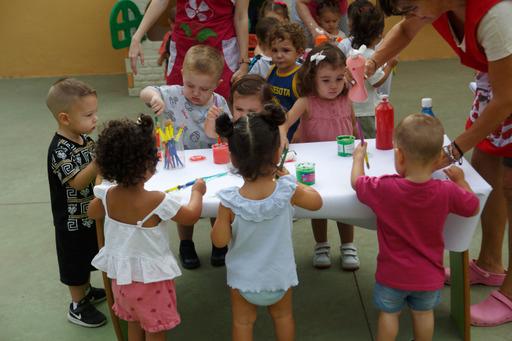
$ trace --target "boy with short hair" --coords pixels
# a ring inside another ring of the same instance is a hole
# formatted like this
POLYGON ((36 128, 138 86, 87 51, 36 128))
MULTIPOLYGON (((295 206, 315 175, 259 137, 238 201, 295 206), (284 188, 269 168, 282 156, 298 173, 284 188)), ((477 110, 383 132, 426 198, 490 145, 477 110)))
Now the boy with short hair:
POLYGON ((90 202, 94 197, 93 187, 97 172, 97 167, 93 157, 94 141, 87 135, 95 129, 97 120, 97 92, 82 82, 70 77, 56 81, 49 90, 46 103, 59 125, 49 147, 47 162, 52 211, 55 231, 57 255, 61 282, 68 286, 72 298, 67 317, 70 322, 86 327, 98 327, 106 323, 106 317, 91 304, 105 300, 105 289, 93 288, 90 283, 90 271, 97 270, 91 265, 91 261, 98 251, 95 222, 87 217, 87 209, 90 202))

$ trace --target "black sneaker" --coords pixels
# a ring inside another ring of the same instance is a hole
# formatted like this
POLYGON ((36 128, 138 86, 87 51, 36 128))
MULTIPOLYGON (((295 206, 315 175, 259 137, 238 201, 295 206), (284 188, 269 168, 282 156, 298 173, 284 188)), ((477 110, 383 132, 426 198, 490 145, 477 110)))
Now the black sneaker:
POLYGON ((90 286, 89 291, 86 297, 92 304, 96 304, 101 302, 105 300, 106 298, 106 293, 104 289, 102 288, 97 288, 90 286))
POLYGON ((73 310, 73 303, 70 304, 69 312, 67 317, 70 322, 82 326, 92 328, 99 327, 103 325, 107 322, 105 315, 99 311, 90 303, 88 299, 84 297, 78 304, 77 308, 73 310))
POLYGON ((212 246, 212 251, 210 261, 212 266, 216 267, 220 267, 225 265, 225 256, 228 250, 227 246, 226 246, 222 248, 218 248, 213 245, 212 246))
POLYGON ((182 240, 180 243, 179 252, 179 256, 182 266, 187 269, 194 269, 200 267, 200 261, 196 252, 193 240, 182 240))

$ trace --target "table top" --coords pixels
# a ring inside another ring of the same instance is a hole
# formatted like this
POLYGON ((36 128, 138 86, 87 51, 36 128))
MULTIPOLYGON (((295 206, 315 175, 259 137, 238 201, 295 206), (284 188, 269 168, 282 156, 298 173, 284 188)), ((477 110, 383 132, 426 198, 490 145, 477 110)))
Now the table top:
MULTIPOLYGON (((291 175, 295 175, 295 165, 300 162, 315 162, 316 183, 312 186, 320 193, 323 199, 323 207, 317 211, 312 211, 296 208, 295 213, 296 218, 324 218, 338 220, 361 227, 376 229, 376 217, 371 209, 358 201, 356 194, 350 185, 350 175, 352 163, 352 157, 341 157, 337 155, 337 145, 335 141, 326 142, 295 144, 290 144, 290 150, 297 152, 296 162, 284 163, 291 175)), ((229 172, 226 176, 212 179, 207 181, 207 191, 204 197, 202 217, 216 217, 219 201, 215 195, 220 189, 231 186, 240 186, 244 183, 242 177, 230 173, 231 164, 218 165, 214 164, 211 149, 185 150, 186 159, 184 168, 167 170, 159 163, 156 174, 147 182, 145 187, 150 190, 158 190, 162 191, 175 186, 186 183, 198 177, 204 177, 224 172, 229 172), (191 155, 202 155, 206 158, 201 161, 190 161, 191 155)), ((446 249, 454 251, 464 251, 468 248, 480 216, 466 218, 450 214, 445 225, 445 241, 446 249)), ((366 175, 375 176, 395 173, 393 149, 385 151, 375 149, 375 139, 367 139, 370 169, 365 169, 366 175)), ((466 179, 480 200, 480 206, 482 210, 491 188, 471 166, 466 160, 461 167, 466 175, 466 179)), ((190 188, 174 192, 185 204, 190 196, 190 188)), ((443 172, 439 171, 433 174, 433 178, 446 178, 443 172)))

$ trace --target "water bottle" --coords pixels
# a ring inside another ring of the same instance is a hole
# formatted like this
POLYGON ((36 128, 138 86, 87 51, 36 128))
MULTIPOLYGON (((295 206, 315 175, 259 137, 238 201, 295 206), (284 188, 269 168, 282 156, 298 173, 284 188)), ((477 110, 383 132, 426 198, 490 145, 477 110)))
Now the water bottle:
POLYGON ((355 84, 349 89, 348 96, 352 102, 361 103, 366 102, 368 98, 368 94, 365 85, 364 71, 365 67, 366 60, 363 54, 366 49, 366 45, 361 45, 358 50, 353 49, 349 54, 349 56, 346 61, 346 64, 350 71, 353 77, 355 84))
POLYGON ((376 129, 376 148, 382 150, 389 150, 393 148, 393 140, 394 118, 394 110, 391 104, 389 103, 387 95, 381 95, 381 100, 375 109, 376 129))
POLYGON ((421 108, 421 113, 432 116, 433 117, 435 116, 433 111, 432 110, 432 98, 422 98, 421 102, 422 110, 421 108))

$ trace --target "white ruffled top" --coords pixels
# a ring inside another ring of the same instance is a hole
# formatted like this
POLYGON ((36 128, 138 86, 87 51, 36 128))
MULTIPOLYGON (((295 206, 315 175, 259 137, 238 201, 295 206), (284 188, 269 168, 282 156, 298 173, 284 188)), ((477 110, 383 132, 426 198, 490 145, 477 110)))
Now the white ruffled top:
POLYGON ((113 185, 104 183, 94 187, 94 195, 103 202, 105 210, 104 232, 105 236, 105 244, 91 262, 96 268, 107 273, 108 277, 116 280, 118 285, 125 285, 135 282, 149 283, 172 279, 182 274, 175 258, 170 249, 169 242, 169 232, 165 222, 175 216, 181 206, 178 200, 167 194, 161 203, 150 213, 135 225, 119 222, 109 217, 107 206, 107 192, 113 185), (159 216, 162 221, 156 227, 142 227, 145 221, 154 215, 159 216))
POLYGON ((290 202, 296 188, 295 178, 290 175, 279 178, 276 182, 276 188, 271 195, 261 200, 251 200, 240 195, 238 187, 232 187, 221 190, 217 194, 222 205, 230 209, 234 214, 235 218, 232 224, 232 237, 226 257, 227 281, 229 287, 251 292, 286 290, 292 286, 298 285, 298 280, 292 242, 292 221, 294 209, 290 202))

